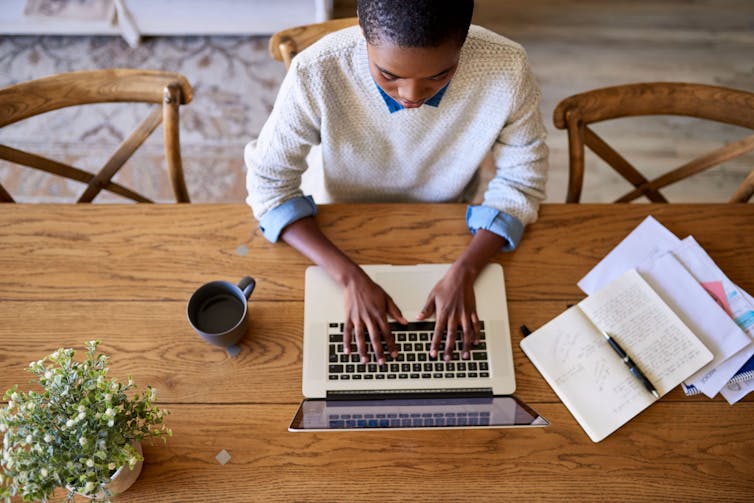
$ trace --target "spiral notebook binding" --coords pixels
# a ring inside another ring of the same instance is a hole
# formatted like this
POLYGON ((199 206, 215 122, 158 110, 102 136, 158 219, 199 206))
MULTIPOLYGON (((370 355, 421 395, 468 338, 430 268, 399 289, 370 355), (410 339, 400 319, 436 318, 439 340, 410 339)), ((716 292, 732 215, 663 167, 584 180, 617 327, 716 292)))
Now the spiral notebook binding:
MULTIPOLYGON (((754 369, 734 375, 726 384, 726 386, 745 383, 754 380, 754 369)), ((693 385, 682 384, 683 390, 686 396, 692 396, 696 395, 701 394, 701 391, 693 385)))

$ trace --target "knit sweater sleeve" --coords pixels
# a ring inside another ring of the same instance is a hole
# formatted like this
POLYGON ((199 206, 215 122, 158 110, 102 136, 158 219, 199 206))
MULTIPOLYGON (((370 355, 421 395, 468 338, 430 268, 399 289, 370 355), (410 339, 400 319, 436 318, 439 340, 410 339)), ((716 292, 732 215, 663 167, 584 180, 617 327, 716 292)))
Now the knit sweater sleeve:
POLYGON ((307 168, 306 157, 312 146, 320 143, 320 107, 311 88, 314 84, 305 68, 299 64, 301 58, 295 58, 284 79, 270 115, 257 138, 246 145, 244 155, 247 172, 246 180, 248 196, 246 201, 250 205, 257 220, 261 220, 269 211, 294 198, 301 198, 303 194, 300 188, 302 174, 307 168))
POLYGON ((545 143, 546 133, 539 109, 540 92, 525 55, 522 51, 522 69, 514 98, 511 114, 500 132, 492 150, 496 168, 496 174, 490 182, 484 196, 483 205, 497 209, 516 218, 524 225, 535 222, 540 202, 545 198, 545 188, 548 166, 548 149, 545 143))

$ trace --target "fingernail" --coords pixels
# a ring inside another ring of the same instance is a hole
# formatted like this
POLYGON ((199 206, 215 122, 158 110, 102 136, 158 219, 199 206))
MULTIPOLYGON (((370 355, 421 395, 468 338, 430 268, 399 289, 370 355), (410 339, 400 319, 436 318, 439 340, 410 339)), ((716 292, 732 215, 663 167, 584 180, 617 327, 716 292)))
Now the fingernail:
POLYGON ((393 351, 392 353, 391 351, 391 355, 394 359, 395 358, 398 356, 398 352, 397 351, 393 351))
POLYGON ((444 361, 450 361, 451 358, 450 355, 445 355, 444 357, 444 361))
POLYGON ((436 350, 432 349, 430 351, 430 356, 434 358, 437 355, 436 350))
POLYGON ((385 363, 385 362, 384 358, 380 358, 378 361, 379 365, 384 365, 385 363))
POLYGON ((361 363, 364 364, 368 362, 368 358, 363 356, 361 358, 361 363))
POLYGON ((469 352, 465 351, 464 353, 463 351, 463 357, 464 359, 468 359, 469 357, 469 352))

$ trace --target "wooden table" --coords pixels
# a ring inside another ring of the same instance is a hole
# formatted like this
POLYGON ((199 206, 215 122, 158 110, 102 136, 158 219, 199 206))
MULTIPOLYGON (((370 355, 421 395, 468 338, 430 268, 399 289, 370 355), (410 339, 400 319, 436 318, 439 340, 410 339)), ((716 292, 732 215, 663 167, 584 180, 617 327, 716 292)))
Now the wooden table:
MULTIPOLYGON (((0 218, 0 391, 29 381, 25 366, 61 346, 83 349, 83 342, 97 337, 111 358, 111 374, 122 379, 131 374, 140 388, 149 383, 158 389, 161 404, 173 412, 167 419, 175 434, 166 444, 145 445, 146 462, 141 477, 118 501, 458 501, 462 500, 637 501, 752 501, 754 497, 754 396, 732 406, 720 399, 686 398, 678 388, 601 443, 593 444, 519 349, 519 325, 539 326, 582 297, 575 283, 647 215, 652 214, 679 236, 693 235, 734 282, 754 293, 754 205, 544 205, 539 222, 529 227, 518 251, 496 257, 505 269, 517 381, 517 395, 552 422, 551 427, 534 429, 391 432, 291 433, 286 429, 301 397, 303 278, 307 261, 286 245, 265 242, 244 205, 2 205, 0 218), (248 273, 258 280, 250 309, 252 321, 240 355, 232 359, 222 349, 209 346, 192 332, 185 319, 186 300, 196 287, 213 279, 237 280, 248 273), (224 448, 232 458, 223 466, 214 457, 224 448)), ((359 263, 452 262, 469 240, 464 221, 464 205, 322 205, 318 218, 326 233, 359 263)))

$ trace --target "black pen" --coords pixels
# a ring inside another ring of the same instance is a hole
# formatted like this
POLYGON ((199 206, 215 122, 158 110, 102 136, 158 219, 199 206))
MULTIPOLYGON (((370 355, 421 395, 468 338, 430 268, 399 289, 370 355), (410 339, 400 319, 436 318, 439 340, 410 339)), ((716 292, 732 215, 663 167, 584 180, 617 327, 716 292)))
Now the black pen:
POLYGON ((610 345, 621 358, 628 367, 631 372, 644 386, 644 387, 658 399, 661 397, 653 385, 642 371, 638 367, 635 363, 626 353, 621 347, 608 333, 601 329, 600 330, 610 345))

